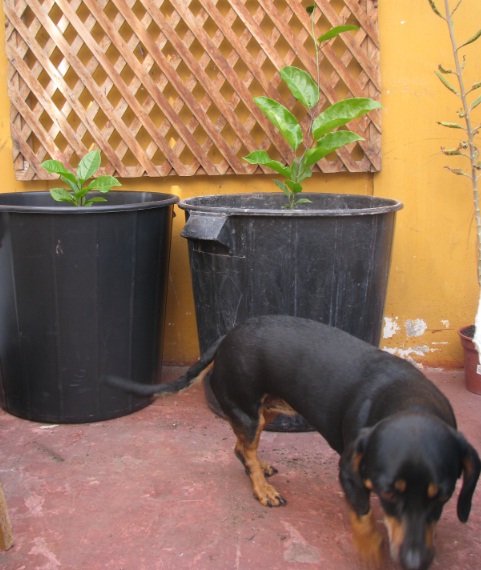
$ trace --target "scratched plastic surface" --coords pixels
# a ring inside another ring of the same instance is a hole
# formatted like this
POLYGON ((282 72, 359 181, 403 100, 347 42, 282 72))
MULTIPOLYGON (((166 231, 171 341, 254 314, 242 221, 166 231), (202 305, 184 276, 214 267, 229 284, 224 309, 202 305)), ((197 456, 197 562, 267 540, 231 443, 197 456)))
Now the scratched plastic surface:
POLYGON ((47 193, 0 194, 0 406, 8 412, 30 420, 59 423, 98 421, 130 413, 147 405, 151 400, 110 389, 99 382, 103 374, 119 374, 148 384, 158 381, 161 369, 161 352, 171 234, 172 210, 177 197, 167 194, 120 192, 110 192, 108 205, 77 209, 54 202, 47 193))
MULTIPOLYGON (((403 207, 398 201, 367 196, 330 194, 305 194, 313 203, 293 211, 282 209, 286 198, 280 193, 196 197, 179 202, 179 207, 186 210, 186 224, 181 234, 188 242, 200 347, 203 352, 220 336, 249 317, 267 314, 285 314, 314 319, 337 327, 375 345, 379 344, 388 278, 396 212, 403 207)), ((280 416, 270 428, 282 431, 297 431, 309 428, 303 418, 280 416)), ((209 403, 216 413, 220 411, 207 382, 206 391, 209 403)))

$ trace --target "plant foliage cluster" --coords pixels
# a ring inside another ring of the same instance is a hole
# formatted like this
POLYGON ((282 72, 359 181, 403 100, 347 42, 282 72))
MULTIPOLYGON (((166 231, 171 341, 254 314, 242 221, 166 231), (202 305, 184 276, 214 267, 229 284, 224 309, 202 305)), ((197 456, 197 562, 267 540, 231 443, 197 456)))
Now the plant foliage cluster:
POLYGON ((49 191, 54 200, 67 203, 76 206, 91 206, 95 203, 108 201, 101 196, 88 197, 89 192, 94 191, 102 193, 108 193, 113 186, 121 186, 120 182, 114 177, 109 175, 102 175, 94 178, 100 167, 101 161, 100 151, 94 150, 84 155, 75 171, 68 170, 60 161, 54 160, 47 160, 40 165, 48 172, 54 174, 58 174, 60 178, 69 188, 54 188, 49 191))
POLYGON ((279 73, 292 94, 305 108, 308 116, 307 128, 304 132, 301 123, 284 105, 270 98, 262 96, 253 99, 256 104, 271 123, 280 133, 293 151, 294 157, 292 162, 286 165, 271 158, 266 150, 257 150, 243 158, 249 163, 265 166, 281 175, 285 180, 275 180, 275 184, 283 191, 288 200, 287 208, 291 209, 310 200, 297 196, 303 191, 303 182, 312 175, 313 166, 324 157, 344 146, 365 139, 353 132, 339 128, 369 112, 380 107, 379 103, 369 98, 349 98, 337 102, 321 112, 318 111, 320 95, 319 53, 321 44, 332 39, 345 32, 357 30, 357 26, 339 26, 331 29, 327 33, 316 39, 313 16, 315 6, 307 8, 311 18, 311 33, 316 51, 317 80, 313 79, 309 73, 297 67, 289 66, 282 68, 279 73))

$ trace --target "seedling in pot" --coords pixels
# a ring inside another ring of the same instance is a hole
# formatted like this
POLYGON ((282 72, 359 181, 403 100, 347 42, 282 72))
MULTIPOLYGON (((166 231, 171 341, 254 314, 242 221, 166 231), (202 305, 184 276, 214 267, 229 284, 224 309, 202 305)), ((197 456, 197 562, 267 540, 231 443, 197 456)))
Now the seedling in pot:
POLYGON ((336 130, 353 120, 381 106, 379 103, 369 98, 350 98, 336 102, 321 113, 316 114, 319 103, 320 91, 319 54, 320 46, 323 42, 328 41, 342 33, 359 29, 355 26, 341 26, 333 28, 316 40, 313 19, 314 5, 306 9, 311 15, 312 36, 316 49, 316 64, 318 71, 317 83, 305 70, 292 66, 283 67, 279 73, 294 97, 308 110, 308 126, 304 133, 300 122, 284 105, 270 98, 262 96, 254 98, 254 102, 286 141, 294 153, 294 158, 291 164, 285 165, 271 158, 265 150, 257 150, 244 157, 247 162, 268 167, 282 176, 285 180, 274 180, 275 184, 282 190, 289 202, 284 208, 292 209, 301 204, 310 202, 310 200, 297 196, 303 191, 303 181, 312 176, 312 168, 321 159, 340 148, 357 141, 364 140, 361 136, 348 130, 336 130))
POLYGON ((55 201, 68 203, 74 206, 91 206, 95 203, 100 202, 106 202, 107 200, 100 196, 88 197, 89 192, 94 191, 102 193, 108 193, 113 186, 121 186, 121 184, 115 177, 108 175, 102 175, 95 178, 95 174, 99 171, 101 160, 100 153, 97 149, 88 153, 81 159, 75 172, 67 169, 60 161, 54 160, 50 160, 44 161, 41 165, 46 171, 52 174, 58 174, 60 178, 69 188, 55 188, 50 190, 50 194, 55 201))

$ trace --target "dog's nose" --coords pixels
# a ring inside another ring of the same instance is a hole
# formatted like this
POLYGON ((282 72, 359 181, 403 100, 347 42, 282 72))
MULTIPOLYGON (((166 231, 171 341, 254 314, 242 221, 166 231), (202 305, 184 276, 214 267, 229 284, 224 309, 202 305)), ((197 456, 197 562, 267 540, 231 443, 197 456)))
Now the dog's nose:
POLYGON ((401 564, 404 570, 427 570, 431 563, 433 559, 433 555, 429 552, 423 553, 417 549, 412 548, 408 549, 401 553, 401 564))
POLYGON ((421 567, 421 556, 419 552, 415 550, 410 549, 404 554, 402 562, 403 567, 407 570, 419 570, 421 567))

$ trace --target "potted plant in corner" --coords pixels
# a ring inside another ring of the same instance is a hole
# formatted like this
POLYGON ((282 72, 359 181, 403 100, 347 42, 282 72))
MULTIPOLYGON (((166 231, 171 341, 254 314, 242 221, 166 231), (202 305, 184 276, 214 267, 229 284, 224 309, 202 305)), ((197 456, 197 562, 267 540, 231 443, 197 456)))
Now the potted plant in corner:
POLYGON ((29 420, 59 423, 96 421, 121 416, 146 406, 152 399, 135 397, 112 390, 100 382, 103 374, 122 374, 150 384, 158 381, 161 367, 161 346, 166 295, 173 205, 178 199, 175 195, 146 192, 108 191, 119 182, 109 175, 96 176, 101 160, 99 151, 91 151, 81 159, 75 172, 52 159, 43 163, 44 169, 59 176, 68 188, 56 188, 49 192, 0 193, 0 405, 6 411, 29 420))
MULTIPOLYGON (((468 178, 473 192, 474 211, 476 223, 477 247, 478 256, 477 267, 478 282, 481 288, 481 214, 478 181, 480 177, 481 164, 477 140, 481 126, 479 118, 475 119, 475 110, 479 111, 481 103, 481 96, 478 92, 481 88, 481 80, 467 88, 464 76, 466 58, 461 56, 460 49, 478 40, 481 36, 481 29, 459 46, 454 31, 454 15, 461 5, 462 0, 451 10, 449 0, 443 0, 443 11, 439 10, 434 0, 428 0, 434 13, 445 21, 448 28, 454 63, 454 69, 449 69, 439 65, 435 73, 446 88, 458 98, 461 106, 458 112, 458 120, 454 122, 439 121, 439 124, 448 128, 462 131, 464 137, 456 148, 449 149, 441 148, 443 154, 447 156, 459 156, 468 161, 468 169, 446 167, 454 174, 468 178), (453 83, 451 75, 456 79, 453 83)), ((468 390, 481 395, 481 371, 479 354, 481 353, 481 296, 480 296, 474 325, 467 326, 460 329, 459 333, 464 352, 465 376, 465 383, 468 390)))
MULTIPOLYGON (((312 193, 302 194, 303 182, 312 175, 312 168, 323 156, 361 138, 356 133, 338 128, 380 106, 377 102, 364 97, 341 100, 319 113, 319 76, 316 82, 306 71, 290 66, 280 70, 280 75, 296 100, 301 103, 308 116, 307 123, 299 120, 281 103, 265 97, 257 97, 254 101, 287 142, 292 150, 292 162, 286 165, 274 160, 263 150, 254 151, 244 158, 249 162, 270 168, 284 178, 274 182, 283 192, 204 196, 182 200, 178 205, 186 211, 186 224, 181 235, 188 239, 189 253, 200 348, 202 353, 221 335, 249 317, 266 314, 286 314, 314 319, 333 325, 374 344, 379 344, 396 213, 402 206, 401 202, 368 196, 312 193), (308 125, 304 132, 301 124, 308 125)), ((288 431, 308 429, 303 419, 280 416, 272 428, 288 431)), ((356 27, 350 26, 335 28, 316 40, 311 10, 312 34, 318 58, 318 45, 356 27)), ((206 381, 205 385, 208 404, 219 414, 219 408, 206 381)))

